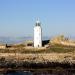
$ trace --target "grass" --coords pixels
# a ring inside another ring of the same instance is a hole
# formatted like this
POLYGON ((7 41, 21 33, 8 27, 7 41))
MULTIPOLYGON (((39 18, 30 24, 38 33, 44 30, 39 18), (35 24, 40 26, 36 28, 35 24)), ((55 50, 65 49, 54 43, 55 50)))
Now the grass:
POLYGON ((55 44, 56 45, 51 45, 50 48, 45 49, 41 50, 42 49, 38 50, 30 49, 32 50, 28 49, 26 49, 22 47, 20 47, 16 49, 10 50, 10 48, 2 49, 0 49, 0 53, 50 53, 54 52, 57 53, 61 53, 74 52, 75 51, 75 47, 70 46, 66 46, 55 44))
POLYGON ((73 52, 75 51, 75 47, 69 46, 65 46, 56 44, 52 46, 47 50, 49 51, 58 53, 62 53, 73 52))

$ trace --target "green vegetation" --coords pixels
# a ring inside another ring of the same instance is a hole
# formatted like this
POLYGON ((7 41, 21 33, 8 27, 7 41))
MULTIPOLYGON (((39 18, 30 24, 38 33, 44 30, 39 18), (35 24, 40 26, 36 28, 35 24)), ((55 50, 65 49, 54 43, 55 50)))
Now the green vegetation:
POLYGON ((24 47, 20 47, 12 49, 8 48, 4 49, 0 49, 0 53, 53 53, 53 52, 57 53, 61 53, 74 52, 75 51, 75 47, 70 46, 66 46, 55 44, 54 45, 50 45, 50 47, 45 49, 37 49, 39 50, 33 49, 25 49, 24 47))
POLYGON ((50 52, 62 53, 73 52, 75 51, 75 47, 69 46, 65 46, 56 44, 52 46, 48 49, 50 52))

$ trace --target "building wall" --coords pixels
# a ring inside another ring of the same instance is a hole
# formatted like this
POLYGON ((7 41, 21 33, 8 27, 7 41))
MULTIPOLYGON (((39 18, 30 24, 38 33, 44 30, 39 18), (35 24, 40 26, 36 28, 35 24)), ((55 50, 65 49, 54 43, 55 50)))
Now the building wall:
POLYGON ((42 47, 42 31, 41 26, 35 26, 34 29, 34 47, 42 47))

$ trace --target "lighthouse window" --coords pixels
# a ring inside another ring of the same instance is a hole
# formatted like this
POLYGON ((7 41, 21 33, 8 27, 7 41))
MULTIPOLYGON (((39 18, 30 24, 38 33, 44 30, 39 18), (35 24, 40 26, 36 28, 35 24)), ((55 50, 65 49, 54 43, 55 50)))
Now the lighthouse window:
POLYGON ((36 23, 36 26, 40 26, 40 23, 36 23))

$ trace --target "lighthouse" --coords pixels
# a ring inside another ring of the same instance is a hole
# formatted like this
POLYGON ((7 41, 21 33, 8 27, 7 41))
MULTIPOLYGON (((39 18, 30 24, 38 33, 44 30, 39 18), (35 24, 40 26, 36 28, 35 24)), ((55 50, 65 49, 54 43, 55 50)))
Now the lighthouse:
POLYGON ((37 20, 35 25, 34 28, 34 47, 37 48, 42 47, 42 31, 41 24, 39 20, 37 20))

